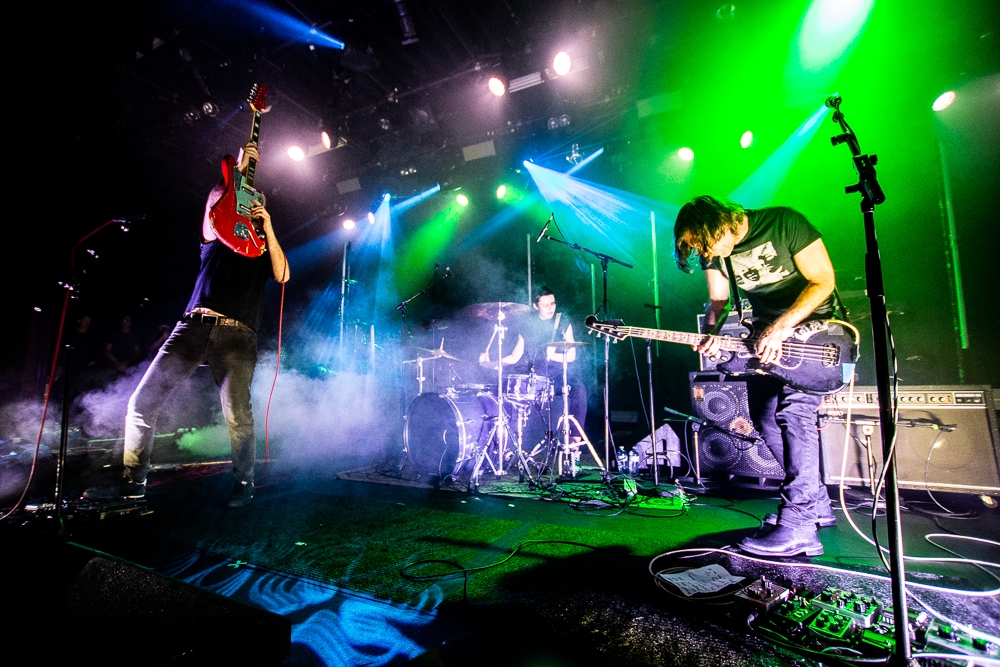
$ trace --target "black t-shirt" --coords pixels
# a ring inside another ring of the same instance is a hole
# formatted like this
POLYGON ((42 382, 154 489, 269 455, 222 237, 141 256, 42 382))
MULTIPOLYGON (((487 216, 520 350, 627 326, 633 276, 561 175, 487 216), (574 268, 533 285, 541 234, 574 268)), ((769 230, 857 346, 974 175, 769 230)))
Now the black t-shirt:
MULTIPOLYGON (((821 237, 820 232, 799 212, 787 207, 770 207, 746 211, 749 227, 746 237, 735 246, 730 256, 739 289, 744 292, 752 307, 754 318, 770 323, 790 307, 809 282, 798 271, 792 257, 821 237)), ((833 298, 831 294, 809 317, 828 317, 833 311, 833 298)), ((716 257, 709 263, 703 262, 703 268, 717 268, 729 279, 723 259, 716 257)))
POLYGON ((565 331, 571 322, 569 318, 559 312, 554 317, 547 320, 542 320, 535 314, 524 318, 519 322, 518 331, 524 341, 524 351, 518 363, 511 366, 510 371, 516 373, 526 373, 533 372, 537 374, 554 377, 562 373, 562 363, 547 361, 546 344, 552 342, 564 340, 565 331))
POLYGON ((207 308, 248 325, 256 331, 259 327, 263 312, 264 290, 268 278, 272 276, 270 257, 266 252, 258 258, 245 257, 231 250, 218 240, 201 244, 201 264, 194 289, 186 309, 190 311, 197 307, 207 308))

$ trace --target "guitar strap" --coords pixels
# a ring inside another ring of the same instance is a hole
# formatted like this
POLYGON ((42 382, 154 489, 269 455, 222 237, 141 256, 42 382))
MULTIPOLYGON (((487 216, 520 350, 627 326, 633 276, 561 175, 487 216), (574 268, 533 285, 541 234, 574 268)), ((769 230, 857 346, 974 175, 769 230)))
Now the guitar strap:
POLYGON ((743 317, 742 300, 739 294, 738 287, 736 282, 734 270, 728 255, 724 259, 730 287, 730 304, 735 303, 739 321, 743 322, 743 317))

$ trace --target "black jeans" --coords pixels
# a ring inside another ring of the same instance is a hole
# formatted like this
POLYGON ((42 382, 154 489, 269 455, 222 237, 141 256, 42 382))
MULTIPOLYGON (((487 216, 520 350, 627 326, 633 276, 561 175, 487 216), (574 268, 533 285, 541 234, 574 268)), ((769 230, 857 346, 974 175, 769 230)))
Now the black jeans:
POLYGON ((142 483, 148 473, 157 417, 172 391, 192 375, 199 365, 207 363, 219 388, 223 412, 230 435, 234 473, 237 481, 253 482, 256 447, 250 390, 257 359, 256 332, 244 327, 211 325, 199 322, 182 321, 178 323, 151 363, 129 401, 125 428, 124 463, 131 480, 142 483))
POLYGON ((820 441, 818 429, 817 412, 823 397, 798 391, 770 377, 754 376, 747 380, 749 410, 751 418, 777 461, 781 464, 785 472, 785 477, 781 485, 778 524, 793 527, 814 526, 818 516, 829 512, 830 501, 828 493, 821 481, 820 464, 820 441))

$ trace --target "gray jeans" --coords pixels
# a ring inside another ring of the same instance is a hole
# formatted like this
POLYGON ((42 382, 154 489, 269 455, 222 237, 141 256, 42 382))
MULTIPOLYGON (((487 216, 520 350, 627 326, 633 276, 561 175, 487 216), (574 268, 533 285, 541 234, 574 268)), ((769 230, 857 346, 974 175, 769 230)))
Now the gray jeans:
POLYGON ((785 477, 781 485, 778 524, 793 527, 813 526, 820 514, 829 513, 830 502, 828 493, 821 481, 820 462, 820 442, 817 419, 817 411, 823 396, 804 393, 791 388, 770 377, 756 376, 747 380, 750 416, 775 458, 783 466, 785 477))
POLYGON ((129 401, 125 425, 124 464, 129 476, 135 482, 144 482, 150 466, 150 459, 157 418, 172 391, 190 377, 201 364, 207 363, 219 388, 223 413, 230 435, 234 473, 237 481, 253 482, 256 447, 253 416, 250 400, 250 389, 257 360, 256 332, 244 327, 211 325, 198 322, 183 321, 178 323, 151 363, 129 401))

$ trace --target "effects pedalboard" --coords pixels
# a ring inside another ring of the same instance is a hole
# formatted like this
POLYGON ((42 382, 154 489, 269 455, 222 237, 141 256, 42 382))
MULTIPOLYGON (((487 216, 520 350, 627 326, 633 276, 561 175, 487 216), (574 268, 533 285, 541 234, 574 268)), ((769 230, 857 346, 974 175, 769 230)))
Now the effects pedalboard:
MULTIPOLYGON (((855 659, 875 659, 886 658, 895 652, 894 617, 892 607, 871 596, 829 587, 819 593, 794 588, 791 582, 782 581, 782 586, 764 576, 735 593, 737 608, 734 621, 744 619, 751 628, 766 639, 777 640, 788 649, 800 649, 809 654, 822 653, 826 659, 840 658, 844 663, 855 659)), ((954 660, 938 656, 928 665, 970 667, 996 661, 1000 656, 1000 638, 975 631, 971 634, 935 619, 926 612, 909 610, 909 635, 913 652, 956 655, 954 660), (984 658, 981 664, 974 658, 984 658)))

